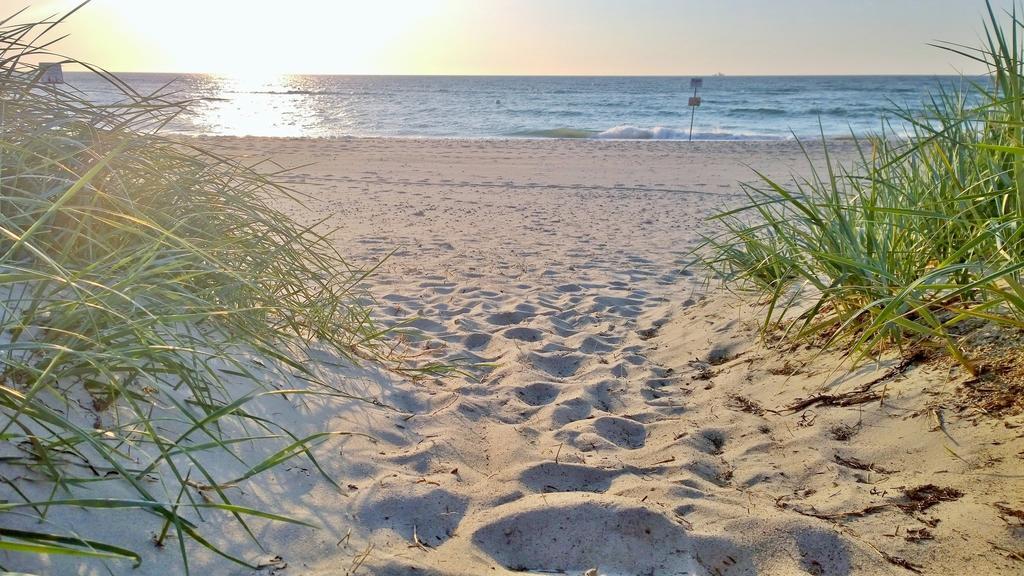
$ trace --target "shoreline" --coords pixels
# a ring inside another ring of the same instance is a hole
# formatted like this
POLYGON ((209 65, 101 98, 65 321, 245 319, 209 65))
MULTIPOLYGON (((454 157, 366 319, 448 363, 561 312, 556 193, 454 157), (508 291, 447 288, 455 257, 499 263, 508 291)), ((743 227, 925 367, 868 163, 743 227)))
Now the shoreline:
POLYGON ((725 144, 798 144, 842 143, 865 142, 872 138, 871 134, 852 136, 826 135, 824 139, 819 136, 808 137, 720 138, 694 139, 690 141, 684 138, 602 138, 597 136, 575 137, 560 137, 501 135, 493 136, 442 136, 420 135, 351 135, 317 136, 304 135, 296 136, 253 135, 205 134, 167 131, 165 135, 172 138, 203 140, 230 139, 264 139, 326 141, 379 140, 444 141, 490 142, 549 141, 623 142, 632 143, 665 143, 683 145, 712 144, 720 143, 725 144))

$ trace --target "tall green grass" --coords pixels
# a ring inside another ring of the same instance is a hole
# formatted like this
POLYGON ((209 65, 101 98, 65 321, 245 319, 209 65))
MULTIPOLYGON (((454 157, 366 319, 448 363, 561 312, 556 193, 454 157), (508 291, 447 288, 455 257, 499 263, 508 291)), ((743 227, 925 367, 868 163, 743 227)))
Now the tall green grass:
POLYGON ((305 458, 322 471, 311 449, 338 431, 299 436, 249 406, 276 398, 294 403, 310 397, 349 397, 344 390, 329 386, 308 354, 316 347, 346 358, 390 362, 383 331, 372 323, 368 298, 358 287, 368 272, 348 264, 316 227, 301 227, 272 206, 271 199, 292 194, 277 184, 267 166, 258 171, 200 147, 162 137, 158 131, 186 105, 163 96, 138 94, 111 74, 86 66, 121 94, 118 103, 98 106, 68 87, 40 85, 39 59, 70 61, 49 53, 48 33, 61 19, 20 24, 12 17, 0 22, 0 447, 0 480, 6 500, 0 501, 0 550, 13 554, 68 554, 137 563, 142 556, 113 542, 94 542, 49 523, 54 510, 71 507, 91 509, 100 523, 104 513, 133 508, 150 513, 157 546, 174 542, 187 573, 189 551, 198 545, 248 567, 251 563, 216 545, 203 533, 200 520, 207 514, 227 514, 255 540, 253 519, 302 523, 277 513, 233 504, 230 488, 293 458, 305 458), (210 462, 229 462, 237 472, 227 476, 210 462))
POLYGON ((982 322, 1024 328, 1024 241, 1024 47, 1019 36, 1024 26, 1015 13, 999 16, 989 3, 985 42, 979 50, 944 43, 938 46, 987 65, 989 77, 963 80, 962 87, 940 89, 926 101, 924 114, 894 109, 894 119, 872 138, 855 140, 860 157, 851 165, 833 159, 826 143, 824 164, 793 186, 762 177, 757 184, 744 186, 748 203, 715 216, 725 233, 707 239, 704 262, 729 282, 756 287, 769 302, 765 330, 783 327, 788 336, 834 346, 850 346, 860 359, 894 346, 931 341, 941 343, 964 367, 976 372, 977 364, 962 343, 966 327, 982 322))

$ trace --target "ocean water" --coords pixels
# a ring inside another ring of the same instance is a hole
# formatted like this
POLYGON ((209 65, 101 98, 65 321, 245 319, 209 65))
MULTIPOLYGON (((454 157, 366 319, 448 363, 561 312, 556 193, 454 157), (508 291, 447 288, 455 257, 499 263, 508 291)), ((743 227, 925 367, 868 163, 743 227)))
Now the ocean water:
MULTIPOLYGON (((167 126, 170 131, 187 134, 330 137, 369 136, 501 138, 530 137, 652 139, 687 139, 692 111, 686 105, 692 93, 689 77, 537 77, 345 76, 298 75, 261 78, 239 78, 194 74, 130 74, 119 75, 139 92, 170 91, 175 99, 194 101, 189 111, 167 126)), ((895 106, 918 109, 925 96, 941 87, 957 89, 965 81, 957 77, 919 76, 735 77, 706 77, 699 93, 703 100, 693 119, 694 140, 768 140, 818 136, 839 137, 878 131, 883 117, 895 106)), ((110 103, 120 98, 118 92, 90 73, 66 73, 67 83, 97 102, 110 103)))

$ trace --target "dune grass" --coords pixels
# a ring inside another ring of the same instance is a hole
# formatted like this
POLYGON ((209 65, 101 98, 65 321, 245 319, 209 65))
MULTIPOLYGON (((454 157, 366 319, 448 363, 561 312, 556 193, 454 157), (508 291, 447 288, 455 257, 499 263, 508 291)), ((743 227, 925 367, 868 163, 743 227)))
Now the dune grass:
POLYGON ((988 66, 990 77, 963 80, 961 88, 942 88, 929 99, 923 113, 913 114, 895 107, 892 120, 874 137, 856 140, 860 160, 848 167, 830 157, 825 143, 825 166, 793 186, 761 177, 758 184, 743 186, 748 200, 744 206, 716 215, 725 233, 707 239, 704 263, 730 283, 754 287, 768 302, 765 331, 781 327, 788 337, 852 349, 860 360, 892 347, 937 341, 970 372, 978 366, 962 343, 966 326, 990 323, 1024 329, 1024 238, 1024 48, 1019 37, 1024 25, 1014 12, 1002 17, 989 6, 985 45, 978 49, 949 44, 936 45, 988 66))
POLYGON ((41 85, 41 69, 27 62, 43 59, 72 62, 49 53, 48 33, 60 20, 19 24, 10 18, 0 22, 0 425, 0 476, 6 500, 0 502, 0 550, 12 554, 70 554, 138 564, 140 551, 88 539, 51 525, 48 518, 61 507, 87 508, 101 515, 132 508, 151 513, 155 545, 173 544, 187 573, 190 548, 201 546, 249 567, 252 563, 210 542, 198 522, 207 514, 229 514, 254 540, 253 519, 302 523, 274 512, 234 504, 228 488, 294 458, 304 458, 322 472, 311 448, 339 432, 325 431, 302 437, 247 407, 269 398, 348 398, 348 393, 323 381, 308 353, 315 347, 349 359, 391 362, 384 332, 371 321, 370 299, 357 287, 368 272, 348 264, 323 234, 297 224, 271 206, 269 198, 288 195, 267 166, 257 171, 201 147, 164 138, 158 130, 186 106, 163 95, 139 95, 112 75, 90 67, 122 95, 117 104, 97 105, 67 87, 41 85), (239 473, 224 478, 208 465, 217 460, 233 462, 239 473), (100 498, 102 484, 119 498, 100 498), (275 389, 282 382, 298 383, 295 390, 275 389))

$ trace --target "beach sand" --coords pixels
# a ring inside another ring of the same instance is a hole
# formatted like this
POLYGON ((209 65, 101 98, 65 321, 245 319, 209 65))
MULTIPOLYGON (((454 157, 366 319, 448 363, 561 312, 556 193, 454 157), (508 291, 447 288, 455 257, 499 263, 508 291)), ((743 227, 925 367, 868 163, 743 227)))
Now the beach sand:
MULTIPOLYGON (((405 322, 420 333, 407 339, 418 360, 464 361, 472 374, 415 379, 371 368, 333 367, 339 385, 380 403, 338 402, 277 416, 303 432, 327 429, 370 434, 330 441, 316 451, 341 493, 298 461, 255 477, 236 494, 239 503, 257 504, 316 523, 322 529, 254 522, 265 550, 256 549, 230 520, 209 520, 203 527, 250 559, 268 562, 264 574, 504 574, 520 572, 627 575, 872 574, 1011 574, 1024 570, 1024 527, 1011 511, 1024 509, 1024 418, 988 416, 966 404, 956 391, 967 377, 945 362, 901 364, 897 356, 847 374, 836 355, 758 341, 762 307, 747 297, 726 293, 690 264, 702 234, 714 230, 705 217, 744 200, 737 181, 754 179, 750 166, 782 180, 808 171, 798 145, 790 142, 613 142, 582 140, 292 139, 204 139, 234 157, 300 167, 282 178, 309 197, 302 206, 283 199, 280 206, 301 222, 319 222, 351 261, 368 267, 391 255, 368 280, 382 324, 405 322), (833 393, 871 385, 871 401, 790 411, 784 407, 833 383, 833 393)), ((90 535, 147 551, 137 574, 160 574, 163 563, 177 562, 175 545, 156 551, 127 514, 123 525, 77 526, 90 535)), ((252 573, 198 550, 194 574, 252 573)), ((852 158, 852 144, 836 142, 835 153, 852 158)))

